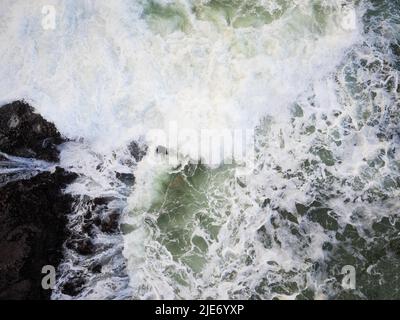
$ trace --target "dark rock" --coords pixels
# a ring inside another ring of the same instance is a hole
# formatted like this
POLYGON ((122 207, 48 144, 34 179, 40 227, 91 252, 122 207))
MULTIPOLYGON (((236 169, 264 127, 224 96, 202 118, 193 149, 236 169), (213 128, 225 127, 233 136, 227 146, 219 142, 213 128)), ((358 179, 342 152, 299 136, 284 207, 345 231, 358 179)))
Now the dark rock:
POLYGON ((98 206, 105 205, 114 200, 116 199, 113 197, 98 197, 100 198, 96 198, 92 200, 92 201, 94 205, 94 206, 98 206))
POLYGON ((95 250, 95 246, 92 241, 91 239, 84 239, 78 242, 77 243, 77 252, 83 255, 88 255, 93 254, 95 250))
POLYGON ((313 208, 309 210, 308 215, 311 221, 315 222, 321 225, 324 229, 332 231, 337 231, 339 227, 337 220, 332 210, 328 208, 313 208))
POLYGON ((49 172, 41 173, 30 179, 11 182, 0 188, 0 299, 50 299, 51 290, 44 290, 41 285, 43 275, 41 271, 43 266, 50 265, 57 267, 62 257, 62 246, 67 237, 66 226, 67 220, 66 216, 71 210, 73 198, 63 193, 62 189, 76 178, 75 174, 68 173, 58 167, 54 173, 49 172))
MULTIPOLYGON (((12 181, 22 180, 26 180, 40 173, 41 172, 37 170, 21 169, 20 170, 5 172, 7 173, 1 173, 0 176, 0 188, 8 183, 12 181)), ((4 168, 7 169, 7 166, 8 165, 2 166, 0 162, 0 169, 4 168)), ((10 168, 12 168, 12 166, 8 166, 10 168)))
POLYGON ((93 219, 93 224, 97 226, 100 226, 101 225, 101 221, 100 217, 97 217, 93 219))
POLYGON ((271 249, 272 247, 272 239, 270 235, 265 226, 265 225, 261 227, 257 230, 258 239, 263 245, 266 249, 271 249))
POLYGON ((129 151, 136 161, 136 162, 140 162, 146 154, 147 152, 148 147, 146 146, 142 146, 142 147, 135 141, 129 144, 128 149, 129 151))
POLYGON ((399 58, 400 58, 400 47, 399 43, 392 43, 390 46, 392 50, 392 53, 399 58))
POLYGON ((74 250, 78 253, 82 255, 90 255, 94 253, 95 251, 95 246, 90 238, 86 238, 80 239, 73 238, 69 240, 68 240, 66 244, 67 248, 74 250))
POLYGON ((92 266, 90 270, 95 273, 101 273, 102 271, 102 266, 101 264, 97 264, 93 266, 93 268, 92 266))
POLYGON ((93 231, 94 233, 93 227, 94 221, 90 219, 86 221, 82 226, 82 231, 85 233, 89 236, 93 236, 93 231))
POLYGON ((70 296, 74 296, 78 295, 81 291, 85 283, 86 282, 84 278, 80 276, 79 276, 69 279, 69 281, 65 283, 62 289, 62 293, 70 296))
POLYGON ((127 173, 122 173, 116 172, 116 178, 120 180, 122 182, 128 186, 133 186, 135 182, 135 176, 133 174, 127 173))
POLYGON ((17 101, 6 105, 0 108, 0 151, 11 155, 29 158, 34 158, 48 161, 57 162, 59 158, 59 153, 56 146, 64 142, 64 141, 54 125, 45 120, 38 114, 34 113, 34 109, 23 101, 17 101))
POLYGON ((389 248, 392 252, 398 256, 400 256, 400 238, 395 238, 389 242, 389 248))
POLYGON ((114 233, 118 231, 119 229, 119 220, 120 214, 116 212, 113 212, 105 219, 101 222, 101 231, 107 233, 114 233))
POLYGON ((271 201, 272 200, 268 198, 263 201, 262 208, 266 208, 269 204, 270 206, 271 201))

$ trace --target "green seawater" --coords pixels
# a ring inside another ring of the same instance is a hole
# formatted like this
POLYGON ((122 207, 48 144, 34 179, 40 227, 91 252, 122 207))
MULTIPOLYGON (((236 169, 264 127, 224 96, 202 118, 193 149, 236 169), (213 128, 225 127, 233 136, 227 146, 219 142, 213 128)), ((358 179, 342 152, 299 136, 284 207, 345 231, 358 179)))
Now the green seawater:
MULTIPOLYGON (((188 268, 188 273, 200 279, 203 271, 215 257, 210 256, 210 247, 221 241, 221 229, 236 209, 245 215, 248 207, 235 198, 239 195, 233 190, 239 189, 255 201, 249 207, 259 212, 259 222, 266 222, 254 232, 253 243, 247 243, 236 265, 244 269, 261 259, 260 252, 264 250, 268 258, 273 250, 294 250, 293 255, 301 267, 288 268, 272 260, 262 261, 266 271, 253 282, 241 282, 238 290, 229 293, 231 298, 270 299, 290 296, 296 299, 400 299, 400 214, 399 210, 400 164, 398 153, 400 114, 399 98, 400 86, 394 75, 400 72, 400 39, 399 35, 400 5, 399 1, 354 1, 354 6, 362 6, 363 41, 349 50, 335 74, 337 98, 341 109, 326 113, 313 111, 317 104, 313 94, 291 106, 291 124, 292 136, 282 136, 280 145, 283 150, 287 144, 308 144, 303 159, 293 159, 299 163, 295 170, 284 170, 279 163, 268 162, 274 155, 268 155, 269 135, 273 129, 273 121, 260 121, 257 151, 257 158, 266 158, 255 174, 259 180, 263 174, 266 182, 272 174, 279 181, 275 184, 258 185, 259 189, 250 189, 246 184, 235 178, 235 167, 229 166, 211 169, 203 165, 188 165, 179 172, 171 174, 166 173, 157 178, 157 195, 148 211, 157 218, 153 227, 158 242, 166 248, 176 262, 188 268), (358 136, 368 134, 376 136, 380 144, 376 153, 363 159, 358 172, 346 176, 340 172, 343 162, 352 160, 343 150, 351 136, 356 148, 358 136), (286 196, 285 188, 292 183, 297 183, 299 190, 307 184, 307 197, 311 201, 290 203, 291 211, 280 207, 286 196), (354 266, 356 273, 356 288, 348 290, 342 287, 342 268, 347 265, 354 266), (317 247, 325 254, 317 259, 308 256, 316 244, 313 238, 318 233, 327 237, 317 247)), ((285 19, 294 26, 300 21, 309 19, 309 27, 316 35, 324 33, 328 23, 328 16, 336 10, 335 6, 325 5, 325 1, 315 1, 308 15, 292 13, 298 10, 292 1, 274 1, 275 6, 269 10, 258 1, 213 0, 189 2, 189 9, 179 2, 164 4, 150 1, 143 12, 144 18, 155 33, 165 36, 174 32, 190 33, 193 27, 190 20, 210 21, 218 28, 258 28, 285 19)), ((176 281, 189 288, 188 277, 175 274, 176 281)), ((227 276, 228 282, 234 282, 240 270, 234 270, 227 276)), ((231 235, 241 242, 239 232, 231 235)))
MULTIPOLYGON (((175 259, 180 261, 191 268, 195 272, 201 272, 203 266, 206 261, 205 257, 208 251, 208 245, 217 239, 220 227, 226 217, 219 212, 224 209, 226 197, 232 184, 228 183, 234 179, 234 167, 225 165, 212 170, 203 165, 187 165, 181 172, 161 177, 159 183, 160 195, 153 204, 149 211, 158 216, 156 224, 160 234, 157 240, 165 246, 175 259)), ((227 211, 222 214, 229 214, 227 211)))

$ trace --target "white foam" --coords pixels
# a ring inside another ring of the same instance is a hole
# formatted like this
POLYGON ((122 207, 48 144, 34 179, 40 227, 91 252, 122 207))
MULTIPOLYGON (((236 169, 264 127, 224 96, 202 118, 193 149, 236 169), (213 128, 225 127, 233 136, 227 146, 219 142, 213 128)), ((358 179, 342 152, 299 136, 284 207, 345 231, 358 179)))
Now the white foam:
MULTIPOLYGON (((83 137, 98 151, 107 152, 145 134, 150 128, 167 129, 171 121, 176 121, 179 127, 192 129, 253 128, 263 114, 285 114, 285 109, 309 84, 325 75, 339 62, 344 50, 354 41, 356 32, 338 30, 331 17, 322 36, 314 37, 307 20, 311 13, 309 5, 302 5, 291 14, 263 27, 238 29, 226 26, 220 31, 211 21, 199 21, 190 12, 186 12, 192 23, 190 32, 174 32, 163 37, 152 32, 141 17, 143 6, 131 1, 86 1, 70 3, 63 1, 41 1, 33 3, 22 1, 2 1, 2 43, 12 43, 12 47, 2 46, 0 53, 2 57, 0 93, 3 100, 26 98, 47 118, 55 123, 62 132, 71 138, 83 137), (43 16, 41 12, 42 5, 53 5, 56 11, 56 30, 43 30, 41 23, 43 16)), ((186 7, 191 3, 182 2, 186 7)), ((191 152, 182 150, 183 154, 191 152)))

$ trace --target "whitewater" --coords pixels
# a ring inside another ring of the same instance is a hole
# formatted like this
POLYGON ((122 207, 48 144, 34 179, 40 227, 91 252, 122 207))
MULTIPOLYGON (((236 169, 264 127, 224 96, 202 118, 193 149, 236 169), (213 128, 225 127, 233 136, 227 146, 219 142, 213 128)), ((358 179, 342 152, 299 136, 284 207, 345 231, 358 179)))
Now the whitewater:
MULTIPOLYGON (((112 236, 97 235, 96 242, 105 246, 105 251, 88 259, 66 250, 53 299, 71 299, 60 290, 71 269, 84 273, 89 280, 77 299, 309 299, 399 297, 400 233, 400 156, 398 152, 399 134, 400 3, 396 1, 316 0, 87 0, 73 1, 51 0, 0 0, 0 100, 2 104, 23 98, 71 140, 62 146, 60 163, 63 168, 81 175, 65 192, 76 196, 113 197, 112 206, 122 211, 121 234, 112 236), (184 136, 176 140, 177 162, 172 164, 155 150, 166 143, 152 132, 168 132, 172 126, 184 130, 239 130, 252 132, 251 143, 243 145, 249 157, 239 164, 222 157, 217 164, 208 165, 203 160, 208 155, 184 136), (350 293, 341 287, 342 267, 353 265, 358 275, 357 288, 350 293), (43 28, 43 6, 54 8, 55 26, 49 29, 43 28), (127 147, 133 141, 148 152, 142 160, 134 159, 127 147), (115 172, 134 173, 135 186, 126 186, 115 177, 115 172), (106 267, 100 275, 91 274, 88 264, 100 260, 106 267)), ((83 214, 78 205, 72 221, 83 214)))

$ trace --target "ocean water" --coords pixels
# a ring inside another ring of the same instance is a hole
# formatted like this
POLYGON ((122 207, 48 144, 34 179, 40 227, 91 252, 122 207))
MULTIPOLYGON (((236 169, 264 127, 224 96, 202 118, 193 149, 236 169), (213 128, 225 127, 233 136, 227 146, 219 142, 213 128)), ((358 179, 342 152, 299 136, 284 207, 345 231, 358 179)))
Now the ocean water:
MULTIPOLYGON (((40 0, 36 1, 0 0, 0 99, 2 103, 24 98, 74 142, 64 144, 60 165, 82 176, 65 191, 81 197, 113 196, 112 206, 122 211, 121 236, 97 235, 96 242, 104 248, 101 253, 88 258, 66 251, 53 299, 70 299, 60 289, 71 271, 83 274, 88 279, 78 299, 357 299, 400 298, 400 179, 399 130, 400 1, 304 0, 156 0, 74 1, 40 0), (223 157, 211 165, 203 162, 208 153, 183 137, 176 142, 177 161, 172 163, 154 150, 165 143, 152 134, 156 130, 167 132, 172 126, 196 131, 251 130, 253 143, 243 146, 248 156, 239 164, 223 157), (126 148, 132 140, 148 147, 148 154, 137 164, 126 148), (344 289, 342 268, 352 266, 356 275, 355 288, 344 289), (133 173, 137 181, 132 188, 115 178, 115 172, 133 173), (45 29, 43 21, 49 14, 42 6, 50 6, 55 14, 54 27, 45 29), (101 275, 90 274, 90 265, 100 260, 105 266, 101 275)), ((78 202, 70 225, 74 229, 85 209, 78 202)))

